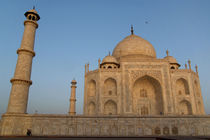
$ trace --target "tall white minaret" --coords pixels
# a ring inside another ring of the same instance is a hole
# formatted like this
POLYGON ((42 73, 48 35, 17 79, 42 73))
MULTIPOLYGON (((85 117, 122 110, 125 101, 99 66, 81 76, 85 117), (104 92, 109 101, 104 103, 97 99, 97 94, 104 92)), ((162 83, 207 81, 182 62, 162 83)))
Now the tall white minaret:
POLYGON ((72 80, 71 85, 72 83, 71 88, 70 104, 69 111, 69 115, 76 115, 76 84, 77 84, 76 80, 72 80))
POLYGON ((27 108, 28 98, 29 88, 32 83, 30 79, 31 76, 32 60, 35 55, 34 48, 35 34, 38 27, 37 21, 41 18, 40 17, 34 7, 33 9, 28 11, 25 13, 25 17, 27 18, 24 22, 25 29, 24 30, 23 36, 20 48, 17 50, 18 58, 14 75, 14 77, 10 80, 12 84, 9 101, 7 111, 7 113, 25 113, 27 112, 27 108))

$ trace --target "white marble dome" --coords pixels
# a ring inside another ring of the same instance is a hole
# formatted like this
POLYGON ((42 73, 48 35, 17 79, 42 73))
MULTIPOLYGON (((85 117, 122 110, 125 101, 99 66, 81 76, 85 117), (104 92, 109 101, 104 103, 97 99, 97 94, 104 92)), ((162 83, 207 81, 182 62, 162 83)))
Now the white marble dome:
POLYGON ((133 55, 136 56, 156 58, 156 53, 154 48, 151 43, 150 43, 146 40, 136 35, 131 34, 133 35, 128 36, 120 42, 118 43, 113 52, 112 55, 117 58, 124 56, 129 56, 133 55))

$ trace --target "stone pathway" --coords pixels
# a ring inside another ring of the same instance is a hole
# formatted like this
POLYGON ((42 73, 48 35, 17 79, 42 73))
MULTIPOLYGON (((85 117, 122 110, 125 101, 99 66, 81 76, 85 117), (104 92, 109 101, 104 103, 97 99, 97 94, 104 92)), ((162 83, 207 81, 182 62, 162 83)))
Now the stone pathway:
POLYGON ((152 137, 58 137, 54 136, 50 137, 44 136, 43 137, 33 136, 28 137, 26 136, 19 136, 15 137, 15 136, 6 137, 0 136, 0 140, 29 140, 27 139, 34 140, 48 140, 52 139, 59 140, 210 140, 210 137, 193 137, 189 136, 175 137, 154 137, 156 136, 152 137))

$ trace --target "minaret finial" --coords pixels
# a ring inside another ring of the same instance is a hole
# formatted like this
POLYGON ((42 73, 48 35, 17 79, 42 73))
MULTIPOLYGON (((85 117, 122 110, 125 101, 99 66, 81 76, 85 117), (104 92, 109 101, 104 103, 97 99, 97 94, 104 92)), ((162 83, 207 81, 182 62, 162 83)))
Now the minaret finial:
POLYGON ((187 69, 187 64, 185 62, 185 69, 187 69))
POLYGON ((110 55, 110 50, 109 52, 109 57, 110 55))
POLYGON ((195 65, 196 73, 198 73, 198 67, 199 66, 195 65))
POLYGON ((131 25, 131 35, 133 35, 134 34, 133 25, 131 25))
POLYGON ((169 52, 167 48, 166 52, 167 56, 169 56, 169 52))
POLYGON ((100 63, 101 61, 99 57, 98 62, 98 67, 100 70, 100 63))
POLYGON ((191 62, 192 61, 188 60, 189 69, 191 70, 191 62))
POLYGON ((33 10, 34 9, 35 11, 36 0, 34 0, 33 10))

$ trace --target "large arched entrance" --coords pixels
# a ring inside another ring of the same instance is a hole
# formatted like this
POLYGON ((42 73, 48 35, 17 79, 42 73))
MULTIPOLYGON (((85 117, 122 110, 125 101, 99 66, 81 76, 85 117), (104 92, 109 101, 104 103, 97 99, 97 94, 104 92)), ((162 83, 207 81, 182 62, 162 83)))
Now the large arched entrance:
POLYGON ((134 82, 133 89, 133 111, 135 114, 144 115, 159 115, 163 114, 163 106, 162 91, 160 83, 155 79, 152 77, 146 75, 138 79, 134 82))

